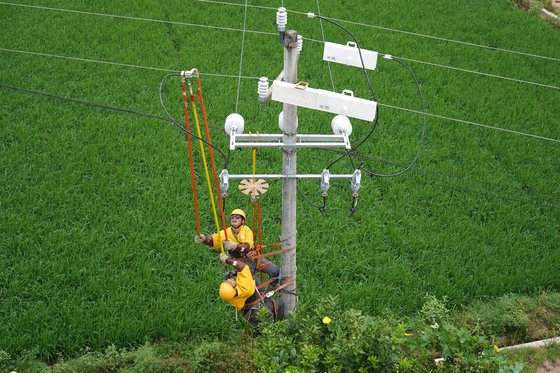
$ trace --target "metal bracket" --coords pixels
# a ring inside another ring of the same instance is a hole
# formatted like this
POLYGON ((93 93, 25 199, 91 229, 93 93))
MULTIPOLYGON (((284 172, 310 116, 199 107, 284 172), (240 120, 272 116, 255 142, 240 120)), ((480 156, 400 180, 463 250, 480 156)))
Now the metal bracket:
POLYGON ((220 182, 220 190, 223 196, 227 195, 227 192, 229 188, 229 173, 227 169, 223 169, 220 174, 219 176, 220 182))
POLYGON ((296 134, 296 143, 288 145, 284 145, 283 140, 283 134, 237 134, 237 128, 232 125, 230 136, 230 143, 229 148, 233 151, 236 147, 257 148, 263 147, 288 148, 321 147, 324 148, 343 147, 350 150, 351 146, 349 138, 345 131, 338 135, 328 135, 296 134))
POLYGON ((231 128, 230 137, 230 141, 229 148, 230 150, 234 150, 236 146, 235 141, 236 136, 237 132, 237 126, 233 125, 231 128))
POLYGON ((330 173, 328 169, 324 169, 321 174, 321 190, 325 193, 327 192, 330 186, 330 173))
POLYGON ((353 174, 352 177, 351 183, 351 187, 353 194, 353 196, 357 196, 358 190, 360 189, 361 183, 361 171, 358 169, 356 169, 353 174))

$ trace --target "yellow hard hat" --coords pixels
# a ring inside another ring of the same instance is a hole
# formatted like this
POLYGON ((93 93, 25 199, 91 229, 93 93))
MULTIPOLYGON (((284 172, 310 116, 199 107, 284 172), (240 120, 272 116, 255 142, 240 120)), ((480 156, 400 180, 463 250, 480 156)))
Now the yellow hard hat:
POLYGON ((244 211, 240 209, 235 209, 231 212, 230 216, 233 215, 241 215, 246 221, 246 215, 244 211))
POLYGON ((220 285, 219 294, 220 298, 226 301, 233 299, 236 295, 236 290, 232 287, 230 283, 226 281, 223 281, 220 285))

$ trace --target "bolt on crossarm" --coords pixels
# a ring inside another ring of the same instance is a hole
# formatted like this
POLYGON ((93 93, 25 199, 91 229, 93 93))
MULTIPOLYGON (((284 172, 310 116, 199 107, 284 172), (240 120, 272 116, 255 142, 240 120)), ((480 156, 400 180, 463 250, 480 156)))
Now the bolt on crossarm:
MULTIPOLYGON (((296 218, 297 177, 287 177, 288 176, 295 176, 297 172, 297 106, 283 103, 283 147, 282 182, 282 227, 281 240, 283 249, 293 249, 283 253, 281 259, 281 274, 294 281, 281 292, 281 298, 284 302, 286 314, 294 311, 297 302, 296 291, 296 218)), ((283 40, 284 50, 284 69, 283 73, 284 81, 291 83, 297 83, 298 40, 296 31, 285 31, 283 40)))

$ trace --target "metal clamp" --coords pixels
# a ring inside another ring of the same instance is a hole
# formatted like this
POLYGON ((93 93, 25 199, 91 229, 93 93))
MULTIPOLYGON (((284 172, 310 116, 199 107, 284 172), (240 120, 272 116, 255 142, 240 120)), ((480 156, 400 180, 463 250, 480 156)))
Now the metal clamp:
POLYGON ((225 197, 229 188, 229 173, 227 169, 223 169, 220 174, 219 176, 220 182, 220 190, 222 194, 223 197, 225 197))

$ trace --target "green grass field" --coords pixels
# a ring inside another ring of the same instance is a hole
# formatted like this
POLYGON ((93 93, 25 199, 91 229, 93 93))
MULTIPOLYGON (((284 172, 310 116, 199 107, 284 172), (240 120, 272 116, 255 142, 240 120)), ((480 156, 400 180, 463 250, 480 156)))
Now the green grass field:
MULTIPOLYGON (((257 76, 276 77, 282 67, 282 50, 275 26, 276 8, 283 4, 290 10, 288 26, 305 36, 298 77, 318 89, 353 90, 356 96, 371 98, 361 70, 332 64, 332 83, 323 56, 320 21, 306 18, 307 11, 318 12, 316 1, 249 0, 205 1, 194 0, 158 2, 21 0, 0 3, 0 138, 0 267, 0 349, 12 354, 34 349, 41 356, 49 359, 111 344, 126 346, 157 338, 172 340, 232 333, 240 327, 233 322, 233 312, 217 298, 217 287, 223 273, 215 252, 192 244, 196 232, 185 137, 171 122, 68 100, 81 100, 163 117, 158 95, 160 81, 168 72, 199 68, 214 142, 225 152, 228 139, 222 127, 225 117, 236 110, 246 118, 246 132, 277 133, 278 102, 262 107, 257 100, 257 76), (240 61, 245 10, 246 20, 242 65, 240 61)), ((520 11, 509 1, 421 1, 413 2, 320 0, 320 14, 337 20, 356 35, 362 47, 402 58, 416 74, 424 93, 428 115, 426 140, 419 160, 411 171, 398 178, 364 177, 357 212, 349 218, 351 195, 348 181, 334 181, 330 191, 326 218, 302 199, 298 199, 298 293, 301 306, 312 305, 325 295, 336 294, 344 305, 374 314, 387 309, 405 315, 417 310, 427 293, 447 298, 456 306, 509 293, 535 294, 544 289, 560 291, 560 104, 560 32, 543 21, 520 11)), ((412 79, 398 63, 380 59, 377 70, 369 73, 380 103, 380 123, 370 140, 358 149, 357 163, 381 173, 397 172, 415 157, 422 123, 421 108, 412 79)), ((265 242, 274 243, 280 234, 281 185, 272 179, 270 191, 262 197, 265 242)), ((323 150, 301 150, 298 159, 299 173, 318 173, 339 154, 323 150)), ((330 133, 331 115, 300 109, 300 133, 330 133)), ((175 117, 182 121, 182 99, 178 78, 167 80, 163 98, 175 117)), ((215 230, 200 161, 197 166, 203 232, 215 230)), ((281 153, 276 150, 261 150, 256 171, 280 173, 281 153)), ((251 151, 238 149, 231 154, 230 173, 251 173, 251 151)), ((249 199, 233 185, 226 207, 250 209, 249 199)), ((299 188, 317 204, 322 203, 318 181, 300 181, 299 188)), ((326 40, 344 44, 351 39, 339 29, 323 23, 326 40)), ((351 141, 355 144, 369 132, 371 124, 354 120, 351 141)), ((347 158, 331 168, 332 173, 352 173, 353 167, 347 158)), ((216 154, 220 170, 225 159, 216 154)))

